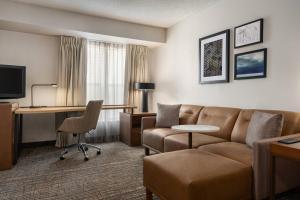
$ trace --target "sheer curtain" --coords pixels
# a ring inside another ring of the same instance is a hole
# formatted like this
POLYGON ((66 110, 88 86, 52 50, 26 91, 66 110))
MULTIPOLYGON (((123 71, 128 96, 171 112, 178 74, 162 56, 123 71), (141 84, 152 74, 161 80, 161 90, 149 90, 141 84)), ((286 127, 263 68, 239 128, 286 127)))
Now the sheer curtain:
MULTIPOLYGON (((104 104, 111 104, 113 105, 124 104, 124 89, 125 67, 125 63, 126 49, 125 45, 121 44, 106 43, 97 41, 88 41, 87 46, 87 95, 87 101, 91 100, 102 99, 104 100, 104 104)), ((96 130, 92 135, 87 135, 87 141, 92 142, 104 142, 115 141, 119 139, 119 114, 120 110, 102 110, 96 130)))

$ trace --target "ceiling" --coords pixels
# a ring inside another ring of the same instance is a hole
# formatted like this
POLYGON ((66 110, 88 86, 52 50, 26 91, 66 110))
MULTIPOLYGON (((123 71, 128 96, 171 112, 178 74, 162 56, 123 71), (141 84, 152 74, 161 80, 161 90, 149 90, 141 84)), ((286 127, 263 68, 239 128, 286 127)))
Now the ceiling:
POLYGON ((167 28, 173 25, 194 13, 205 8, 218 0, 10 0, 13 1, 37 5, 40 6, 70 11, 90 15, 109 18, 142 24, 167 28))
POLYGON ((150 47, 156 47, 161 45, 163 43, 150 41, 133 39, 121 37, 105 35, 93 33, 84 32, 71 30, 49 27, 21 23, 15 22, 11 22, 0 20, 0 30, 14 31, 19 32, 30 33, 44 35, 52 35, 59 36, 61 35, 72 36, 88 38, 89 40, 93 40, 109 42, 118 43, 131 44, 142 45, 150 47))

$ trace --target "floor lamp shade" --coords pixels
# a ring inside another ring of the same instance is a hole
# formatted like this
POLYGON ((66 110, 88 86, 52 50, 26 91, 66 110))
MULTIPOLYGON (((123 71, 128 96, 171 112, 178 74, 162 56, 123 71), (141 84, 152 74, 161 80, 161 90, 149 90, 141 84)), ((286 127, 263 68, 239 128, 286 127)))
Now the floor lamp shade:
POLYGON ((155 89, 155 85, 154 83, 150 83, 136 82, 134 86, 136 90, 142 90, 142 100, 141 111, 144 112, 148 112, 148 92, 149 90, 153 90, 155 89))

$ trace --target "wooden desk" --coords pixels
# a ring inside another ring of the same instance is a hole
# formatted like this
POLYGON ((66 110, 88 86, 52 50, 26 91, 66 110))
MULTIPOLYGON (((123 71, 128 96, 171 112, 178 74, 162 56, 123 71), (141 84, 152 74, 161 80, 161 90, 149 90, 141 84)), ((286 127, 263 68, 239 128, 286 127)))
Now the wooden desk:
MULTIPOLYGON (((21 107, 15 110, 15 114, 32 114, 47 113, 51 113, 70 112, 82 112, 86 110, 86 107, 84 106, 70 107, 71 106, 65 107, 61 107, 57 106, 59 107, 43 107, 37 108, 21 107)), ((102 110, 121 109, 125 112, 126 109, 130 110, 132 114, 135 108, 137 108, 136 106, 126 105, 103 105, 102 108, 102 110)))
POLYGON ((270 172, 270 199, 273 200, 275 199, 275 189, 276 183, 275 184, 276 177, 275 179, 276 165, 276 157, 280 157, 289 159, 293 160, 297 160, 300 161, 300 142, 292 144, 284 144, 277 142, 273 142, 275 143, 271 143, 270 149, 272 158, 271 157, 270 172))
MULTIPOLYGON (((14 144, 14 158, 13 163, 15 164, 20 154, 22 141, 23 123, 23 115, 30 114, 55 113, 55 119, 56 129, 60 125, 65 118, 69 117, 71 116, 67 113, 78 113, 83 112, 87 109, 86 108, 85 106, 71 107, 62 107, 59 106, 55 107, 42 107, 36 108, 22 107, 18 108, 14 111, 15 119, 15 123, 14 144)), ((103 105, 101 110, 112 110, 121 109, 124 113, 127 109, 128 110, 132 113, 133 113, 134 109, 138 107, 134 106, 128 105, 103 105)))

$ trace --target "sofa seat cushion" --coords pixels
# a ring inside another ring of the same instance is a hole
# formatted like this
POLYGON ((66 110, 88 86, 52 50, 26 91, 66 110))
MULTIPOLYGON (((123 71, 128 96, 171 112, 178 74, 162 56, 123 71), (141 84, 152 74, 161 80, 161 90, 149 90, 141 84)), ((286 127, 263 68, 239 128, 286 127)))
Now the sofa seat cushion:
POLYGON ((204 151, 210 152, 216 154, 235 160, 244 164, 248 166, 252 166, 253 154, 253 152, 251 148, 250 148, 245 144, 233 142, 225 142, 223 143, 213 144, 201 146, 197 149, 204 151))
POLYGON ((167 200, 203 200, 220 199, 224 200, 245 199, 251 199, 251 193, 252 171, 250 167, 239 162, 208 152, 202 151, 194 149, 158 154, 151 156, 144 157, 144 186, 156 194, 160 199, 167 200))
POLYGON ((169 128, 154 128, 152 129, 147 129, 143 131, 142 139, 143 141, 143 145, 145 145, 152 148, 153 149, 160 152, 164 152, 164 138, 167 136, 175 134, 178 134, 178 132, 169 128))
MULTIPOLYGON (((172 135, 165 137, 164 146, 164 151, 167 152, 186 149, 188 148, 188 133, 179 133, 181 134, 172 135)), ((192 133, 192 142, 193 148, 196 148, 202 145, 211 144, 213 143, 226 142, 224 139, 216 137, 198 133, 192 133)))

